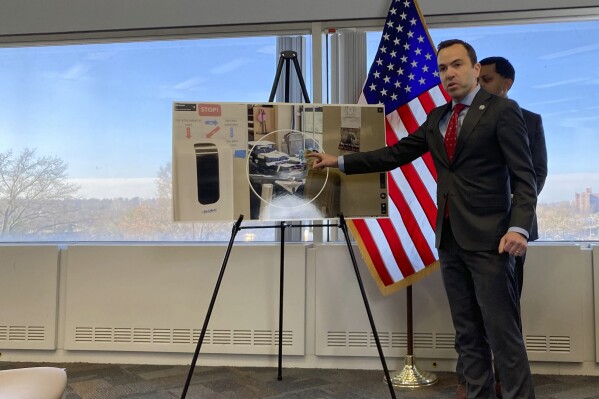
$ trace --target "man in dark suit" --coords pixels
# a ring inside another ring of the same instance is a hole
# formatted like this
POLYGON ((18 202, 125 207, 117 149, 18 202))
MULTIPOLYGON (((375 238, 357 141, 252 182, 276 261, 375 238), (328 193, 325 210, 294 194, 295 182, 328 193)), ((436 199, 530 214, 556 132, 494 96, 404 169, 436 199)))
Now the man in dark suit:
POLYGON ((516 102, 487 93, 476 84, 480 69, 475 52, 469 44, 459 40, 448 40, 439 44, 437 59, 442 83, 452 101, 431 111, 426 120, 417 130, 394 145, 369 152, 337 156, 315 153, 315 168, 338 167, 347 174, 386 171, 410 162, 430 150, 437 172, 437 195, 436 244, 438 248, 442 274, 458 342, 470 398, 490 398, 495 396, 492 359, 492 351, 503 379, 504 398, 534 398, 534 390, 526 352, 520 328, 519 304, 514 271, 514 257, 525 253, 535 213, 536 199, 535 175, 532 164, 524 118, 516 102), (467 106, 452 117, 454 104, 456 109, 467 106))
MULTIPOLYGON (((506 97, 515 80, 515 68, 505 57, 487 57, 480 61, 481 69, 478 82, 483 89, 490 93, 502 97, 506 97)), ((527 110, 522 109, 528 135, 529 146, 531 153, 533 165, 536 175, 537 195, 542 191, 547 175, 547 154, 544 131, 541 116, 527 110)), ((456 368, 458 380, 458 386, 456 390, 456 399, 466 398, 466 382, 463 375, 461 359, 459 357, 456 368)), ((519 297, 521 296, 523 284, 523 267, 525 259, 525 254, 515 257, 515 263, 516 279, 519 297)), ((538 240, 538 230, 536 216, 530 232, 529 241, 538 240)), ((497 396, 501 398, 500 378, 499 373, 495 374, 497 396)))

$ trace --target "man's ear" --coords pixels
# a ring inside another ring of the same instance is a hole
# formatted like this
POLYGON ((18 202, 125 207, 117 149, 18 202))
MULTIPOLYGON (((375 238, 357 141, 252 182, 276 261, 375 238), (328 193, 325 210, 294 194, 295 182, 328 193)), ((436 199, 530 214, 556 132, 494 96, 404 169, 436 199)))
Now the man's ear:
POLYGON ((512 79, 506 78, 508 79, 504 79, 504 89, 506 93, 510 90, 514 82, 512 79))

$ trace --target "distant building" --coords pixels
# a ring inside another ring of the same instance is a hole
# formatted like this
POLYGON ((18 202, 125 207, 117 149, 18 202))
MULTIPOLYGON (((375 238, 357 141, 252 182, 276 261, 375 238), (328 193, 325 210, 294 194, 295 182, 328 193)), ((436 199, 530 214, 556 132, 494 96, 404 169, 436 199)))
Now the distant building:
POLYGON ((587 188, 584 193, 575 193, 575 197, 574 204, 577 210, 582 212, 595 213, 599 212, 599 193, 592 193, 591 188, 587 188))

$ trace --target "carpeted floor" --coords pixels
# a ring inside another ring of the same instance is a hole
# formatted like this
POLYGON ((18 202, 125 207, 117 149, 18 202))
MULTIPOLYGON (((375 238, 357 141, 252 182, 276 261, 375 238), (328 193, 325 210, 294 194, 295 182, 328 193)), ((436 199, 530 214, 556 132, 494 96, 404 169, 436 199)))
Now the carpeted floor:
MULTIPOLYGON (((277 381, 277 370, 272 368, 201 367, 196 367, 186 398, 225 399, 279 398, 292 399, 374 399, 391 397, 388 387, 383 381, 383 372, 379 370, 299 369, 283 369, 283 381, 277 381)), ((42 364, 46 366, 63 367, 67 369, 68 387, 62 399, 111 399, 122 398, 167 399, 180 398, 189 367, 183 366, 92 364, 70 364, 42 364)), ((599 377, 569 376, 548 376, 534 375, 538 399, 599 399, 599 377)), ((447 372, 439 372, 437 385, 412 389, 404 388, 394 390, 398 399, 449 399, 454 397, 455 387, 455 374, 447 372)), ((41 364, 17 363, 0 363, 0 369, 38 366, 41 364)))

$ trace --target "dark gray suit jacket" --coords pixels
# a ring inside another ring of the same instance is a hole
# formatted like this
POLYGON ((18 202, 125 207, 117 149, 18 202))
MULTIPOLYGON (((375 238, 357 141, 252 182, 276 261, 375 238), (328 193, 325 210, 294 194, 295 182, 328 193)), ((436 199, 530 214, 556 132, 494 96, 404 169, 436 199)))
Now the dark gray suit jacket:
MULTIPOLYGON (((539 194, 544 186, 548 171, 547 162, 547 152, 544 131, 541 116, 538 114, 522 109, 522 113, 524 118, 527 130, 533 165, 536 175, 537 194, 539 194)), ((536 217, 535 218, 531 230, 529 239, 532 241, 538 239, 538 229, 536 217)))
POLYGON ((501 237, 506 233, 509 227, 519 227, 530 233, 535 213, 536 199, 535 173, 533 169, 524 120, 519 106, 514 101, 489 94, 481 89, 476 95, 459 131, 454 159, 450 165, 439 127, 439 120, 451 110, 451 102, 432 110, 425 121, 415 132, 394 145, 369 152, 344 155, 344 169, 346 174, 388 171, 414 160, 430 150, 438 174, 437 191, 436 247, 439 247, 444 223, 443 211, 448 201, 453 236, 462 248, 471 251, 496 251, 501 237))

